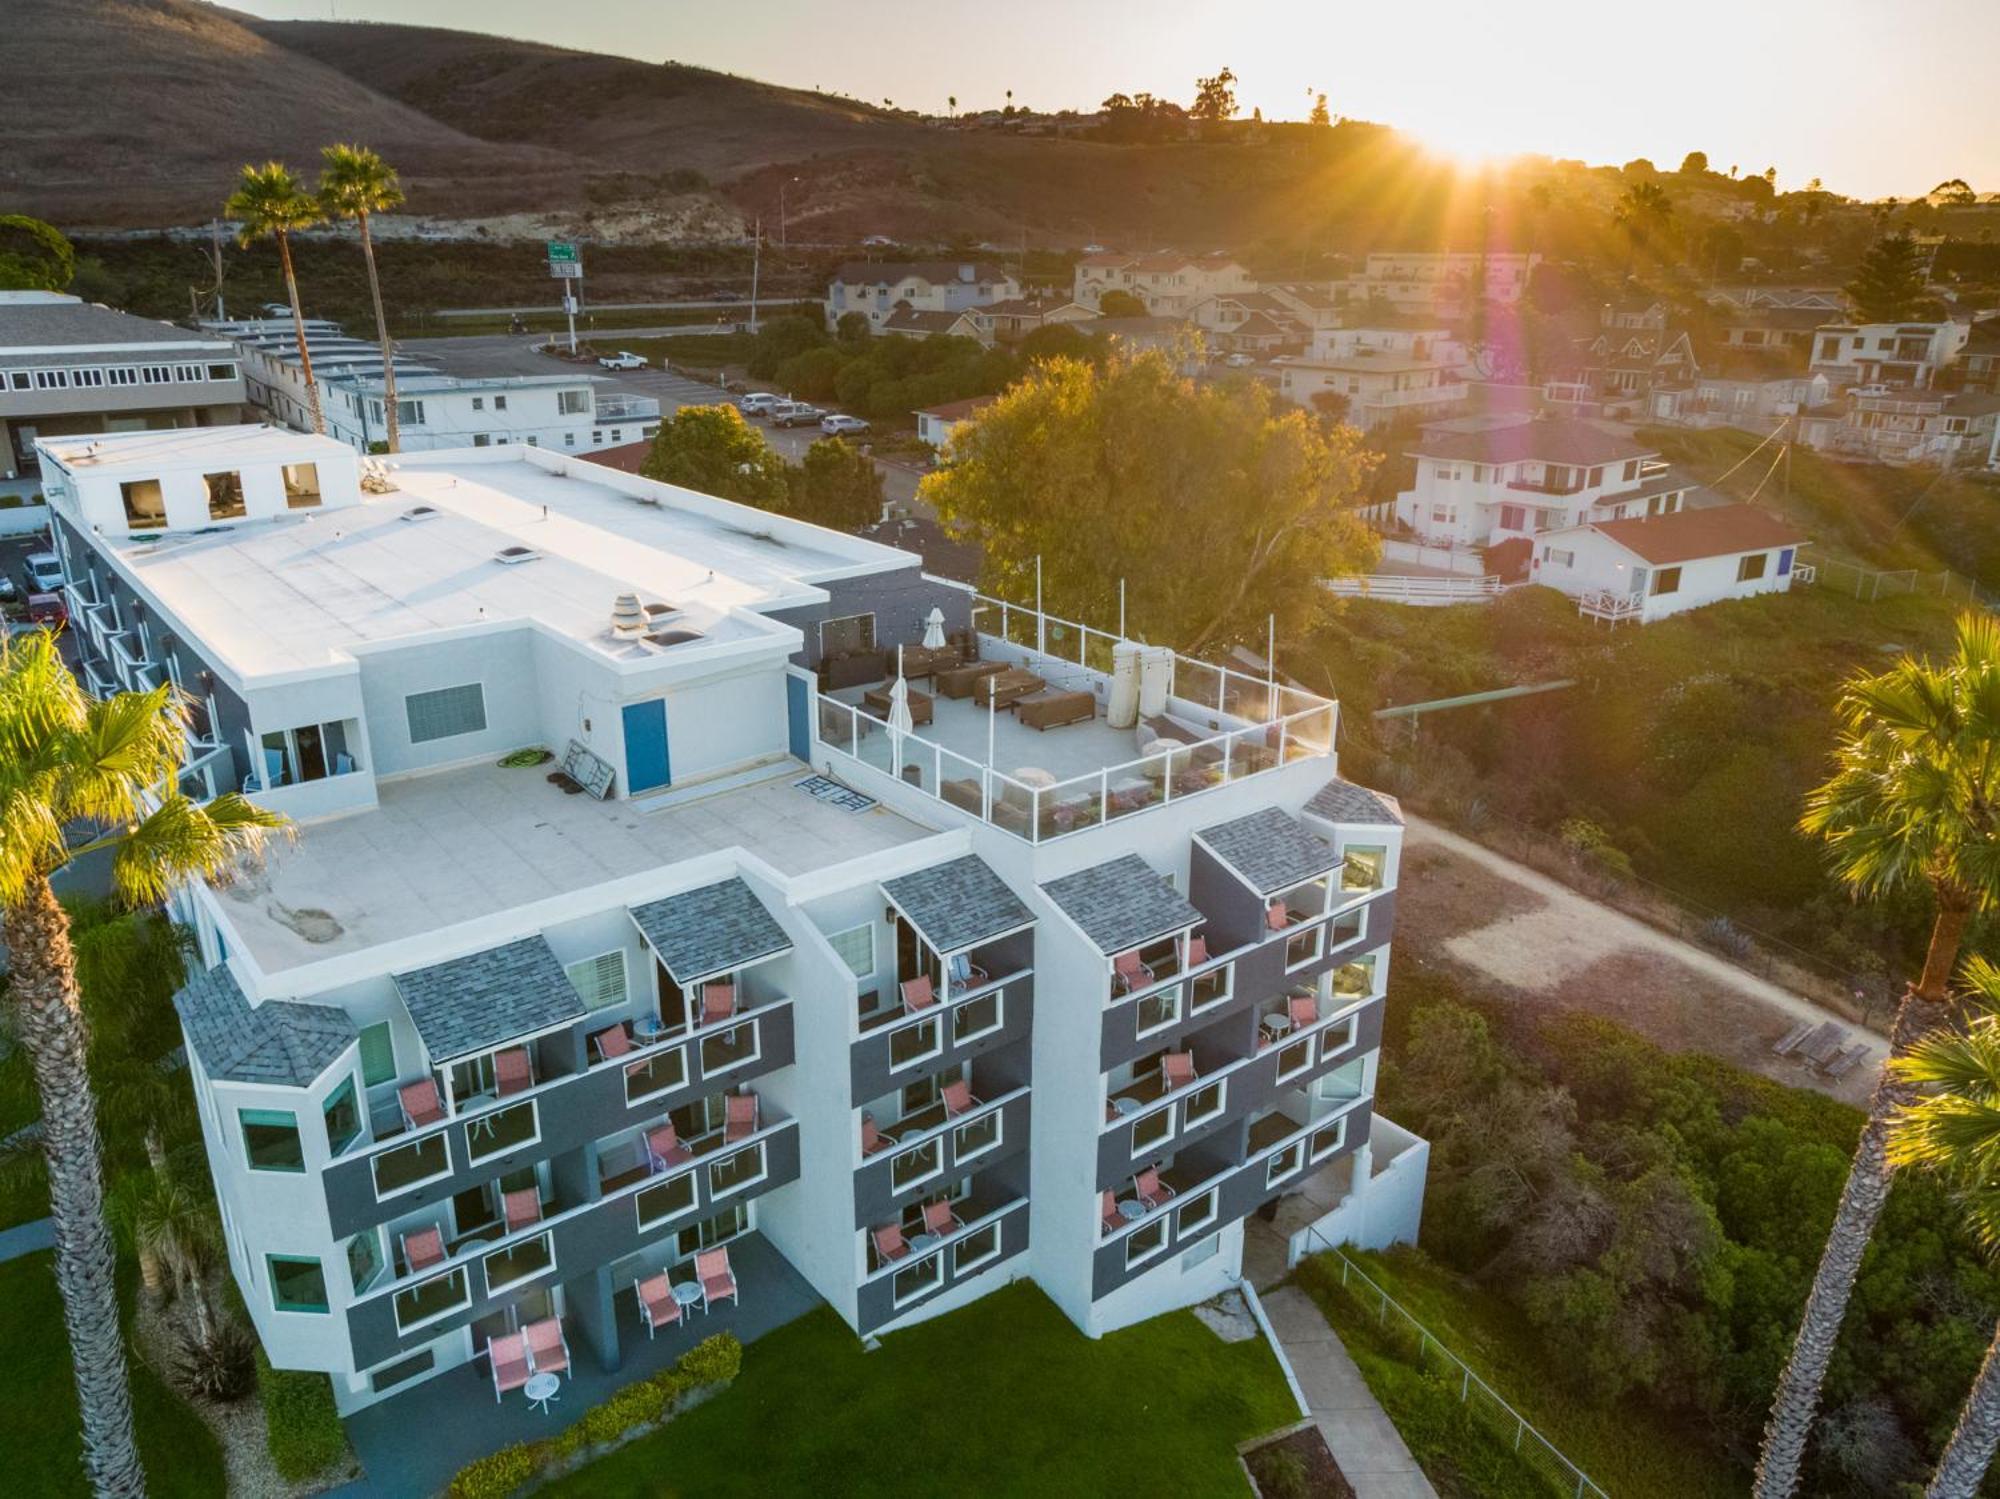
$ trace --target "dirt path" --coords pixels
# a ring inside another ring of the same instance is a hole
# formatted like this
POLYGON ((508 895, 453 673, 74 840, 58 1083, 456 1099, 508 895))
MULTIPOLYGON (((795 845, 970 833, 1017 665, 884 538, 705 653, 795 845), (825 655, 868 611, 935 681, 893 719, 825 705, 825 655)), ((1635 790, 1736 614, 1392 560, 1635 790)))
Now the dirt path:
POLYGON ((1441 961, 1531 1002, 1603 1014, 1674 1050, 1702 1050, 1787 1084, 1812 1087, 1858 1105, 1865 1102, 1887 1043, 1796 994, 1737 967, 1715 954, 1669 935, 1442 827, 1409 815, 1397 915, 1399 945, 1421 961, 1441 961), (1800 1063, 1771 1055, 1771 1044, 1801 1021, 1835 1021, 1869 1049, 1870 1059, 1838 1082, 1829 1081, 1800 1063))

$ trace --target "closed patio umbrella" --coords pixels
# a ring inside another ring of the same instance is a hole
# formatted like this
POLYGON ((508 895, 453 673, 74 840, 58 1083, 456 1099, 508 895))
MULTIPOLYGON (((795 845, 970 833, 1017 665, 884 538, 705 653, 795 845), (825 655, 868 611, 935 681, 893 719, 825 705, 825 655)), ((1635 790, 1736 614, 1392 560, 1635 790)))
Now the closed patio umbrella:
POLYGON ((940 608, 934 606, 927 617, 925 633, 922 642, 923 646, 928 649, 942 648, 946 643, 944 628, 944 617, 940 608))
POLYGON ((896 734, 907 734, 913 731, 914 725, 909 705, 907 681, 899 675, 892 685, 889 696, 888 728, 896 734))

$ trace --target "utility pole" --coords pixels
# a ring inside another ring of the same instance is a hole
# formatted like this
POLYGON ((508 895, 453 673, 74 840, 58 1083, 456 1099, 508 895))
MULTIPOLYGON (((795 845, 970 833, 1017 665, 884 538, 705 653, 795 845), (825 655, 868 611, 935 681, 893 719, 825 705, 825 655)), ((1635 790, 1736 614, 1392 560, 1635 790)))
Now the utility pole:
POLYGON ((223 256, 219 220, 211 219, 211 254, 215 277, 215 313, 218 321, 227 321, 223 292, 223 256))
POLYGON ((758 305, 760 278, 761 244, 761 218, 754 222, 753 237, 753 279, 750 310, 750 331, 754 336, 758 331, 758 305))

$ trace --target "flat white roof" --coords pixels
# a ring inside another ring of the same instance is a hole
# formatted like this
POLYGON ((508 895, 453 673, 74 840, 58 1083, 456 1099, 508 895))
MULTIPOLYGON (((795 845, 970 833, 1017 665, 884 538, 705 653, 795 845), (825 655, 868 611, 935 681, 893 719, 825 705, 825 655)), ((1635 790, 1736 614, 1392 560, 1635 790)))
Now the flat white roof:
POLYGON ((167 429, 45 438, 38 445, 67 469, 79 474, 130 469, 134 477, 201 466, 325 461, 354 462, 353 449, 333 439, 264 425, 244 424, 212 427, 167 429))

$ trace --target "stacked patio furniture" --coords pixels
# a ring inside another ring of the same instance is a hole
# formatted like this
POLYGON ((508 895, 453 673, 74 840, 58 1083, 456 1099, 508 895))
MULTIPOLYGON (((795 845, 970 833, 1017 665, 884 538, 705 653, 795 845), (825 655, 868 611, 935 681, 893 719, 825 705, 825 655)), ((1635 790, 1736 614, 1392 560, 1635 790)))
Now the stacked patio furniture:
POLYGON ((947 698, 962 699, 974 696, 976 685, 982 679, 1006 670, 1005 664, 997 661, 975 661, 934 672, 933 687, 947 698))

